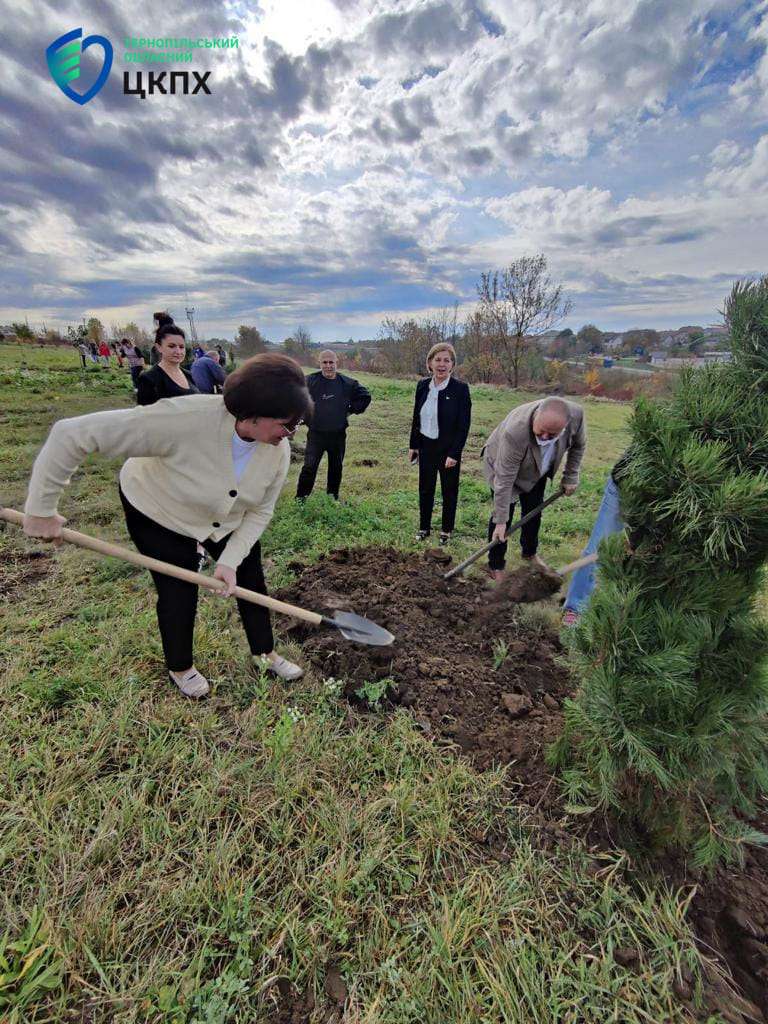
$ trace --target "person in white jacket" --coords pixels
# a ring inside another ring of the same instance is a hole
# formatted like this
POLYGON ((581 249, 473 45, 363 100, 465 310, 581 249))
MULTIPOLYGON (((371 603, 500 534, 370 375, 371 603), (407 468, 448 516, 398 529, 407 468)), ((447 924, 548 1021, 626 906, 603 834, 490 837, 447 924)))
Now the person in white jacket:
MULTIPOLYGON (((264 354, 251 358, 227 378, 223 394, 168 399, 151 406, 95 413, 56 422, 34 464, 25 507, 24 532, 60 543, 65 518, 58 513, 57 500, 83 458, 93 452, 127 459, 120 470, 120 493, 129 534, 141 553, 196 571, 198 543, 202 544, 217 564, 212 575, 226 584, 220 594, 231 597, 236 584, 266 594, 259 539, 269 522, 289 468, 290 454, 287 439, 311 413, 313 406, 300 365, 286 355, 264 354)), ((201 698, 209 692, 209 684, 193 663, 193 638, 198 586, 152 572, 158 595, 157 616, 169 677, 187 697, 201 698)), ((302 669, 275 652, 269 610, 252 603, 237 601, 254 663, 290 680, 302 676, 302 669)))

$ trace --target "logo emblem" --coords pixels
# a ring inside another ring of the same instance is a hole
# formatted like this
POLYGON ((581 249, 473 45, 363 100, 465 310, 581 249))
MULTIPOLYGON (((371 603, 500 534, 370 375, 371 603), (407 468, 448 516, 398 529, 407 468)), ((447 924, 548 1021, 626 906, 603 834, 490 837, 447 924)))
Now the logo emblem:
POLYGON ((83 29, 79 28, 63 35, 53 42, 46 50, 46 57, 49 69, 54 80, 65 95, 82 106, 95 96, 103 86, 111 69, 113 58, 113 46, 104 36, 92 35, 82 40, 82 44, 76 40, 81 40, 83 29), (78 94, 68 84, 80 76, 80 54, 94 44, 100 45, 104 51, 104 64, 96 81, 86 93, 78 94))

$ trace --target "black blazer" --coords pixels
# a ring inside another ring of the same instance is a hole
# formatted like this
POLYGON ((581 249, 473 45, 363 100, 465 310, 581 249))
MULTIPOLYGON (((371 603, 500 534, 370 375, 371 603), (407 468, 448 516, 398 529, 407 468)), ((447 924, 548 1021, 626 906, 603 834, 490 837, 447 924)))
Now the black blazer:
POLYGON ((189 385, 189 390, 180 388, 156 363, 150 370, 146 370, 139 375, 137 383, 137 405, 150 405, 162 399, 176 397, 191 394, 199 394, 199 390, 195 385, 190 373, 182 367, 182 371, 189 385))
MULTIPOLYGON (((438 393, 438 427, 439 435, 434 444, 450 458, 459 459, 468 436, 471 419, 471 401, 469 388, 467 384, 452 377, 447 386, 438 393)), ((409 447, 418 450, 421 446, 420 419, 420 411, 427 398, 431 377, 422 380, 417 384, 409 447)))

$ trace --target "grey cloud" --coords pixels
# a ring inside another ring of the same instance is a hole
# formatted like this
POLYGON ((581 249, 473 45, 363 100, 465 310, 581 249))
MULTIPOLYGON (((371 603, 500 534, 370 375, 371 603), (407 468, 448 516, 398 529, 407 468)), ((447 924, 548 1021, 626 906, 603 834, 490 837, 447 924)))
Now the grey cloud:
POLYGON ((374 47, 379 55, 407 53, 422 56, 437 53, 453 54, 471 45, 483 34, 483 28, 476 19, 466 19, 466 27, 461 24, 460 10, 454 3, 440 2, 406 12, 381 15, 372 25, 371 36, 374 47))
POLYGON ((654 227, 660 226, 663 220, 660 216, 648 216, 617 219, 607 224, 595 232, 593 237, 596 242, 610 245, 628 241, 637 241, 648 237, 654 227))
POLYGON ((471 147, 465 150, 465 158, 468 164, 474 167, 479 168, 485 166, 493 160, 493 152, 487 147, 471 147))
POLYGON ((489 98, 497 94, 501 83, 508 79, 513 65, 512 58, 506 54, 487 62, 480 74, 472 78, 470 82, 462 91, 461 97, 471 118, 480 118, 489 107, 489 98))
POLYGON ((372 123, 372 131, 385 145, 393 142, 412 143, 421 139, 423 128, 437 125, 431 99, 422 95, 410 97, 405 100, 397 100, 391 103, 389 109, 390 120, 386 121, 382 116, 377 116, 372 123))
POLYGON ((693 228, 681 225, 675 228, 674 219, 667 216, 652 216, 619 218, 609 222, 594 232, 591 237, 594 244, 612 246, 632 245, 640 242, 648 244, 669 245, 698 240, 706 237, 712 233, 714 229, 706 225, 693 228))
POLYGON ((660 236, 657 240, 658 244, 667 245, 693 241, 703 238, 712 233, 712 230, 707 228, 701 228, 675 232, 660 236))

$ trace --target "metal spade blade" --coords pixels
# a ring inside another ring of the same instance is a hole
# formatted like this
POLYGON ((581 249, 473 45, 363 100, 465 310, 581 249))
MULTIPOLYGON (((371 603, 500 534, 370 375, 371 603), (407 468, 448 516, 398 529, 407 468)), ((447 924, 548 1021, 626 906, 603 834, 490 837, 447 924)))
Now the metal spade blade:
POLYGON ((361 616, 350 612, 336 611, 332 617, 322 616, 322 623, 338 630, 347 640, 376 646, 385 646, 391 644, 395 638, 388 630, 361 616))

